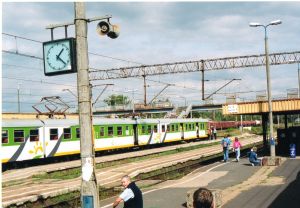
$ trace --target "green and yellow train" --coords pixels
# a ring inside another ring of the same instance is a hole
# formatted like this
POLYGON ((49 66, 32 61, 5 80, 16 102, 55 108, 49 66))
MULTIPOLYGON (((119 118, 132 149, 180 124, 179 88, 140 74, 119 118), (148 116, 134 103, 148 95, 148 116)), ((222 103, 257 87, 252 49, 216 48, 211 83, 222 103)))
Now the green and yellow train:
MULTIPOLYGON (((80 131, 77 119, 50 119, 40 120, 36 119, 28 120, 20 120, 8 119, 2 121, 2 144, 1 155, 2 163, 6 163, 29 160, 49 158, 58 156, 73 155, 79 154, 80 150, 80 131)), ((159 144, 184 140, 188 140, 207 137, 208 120, 202 119, 113 119, 93 118, 93 130, 95 151, 101 151, 126 148, 149 145, 159 144)))

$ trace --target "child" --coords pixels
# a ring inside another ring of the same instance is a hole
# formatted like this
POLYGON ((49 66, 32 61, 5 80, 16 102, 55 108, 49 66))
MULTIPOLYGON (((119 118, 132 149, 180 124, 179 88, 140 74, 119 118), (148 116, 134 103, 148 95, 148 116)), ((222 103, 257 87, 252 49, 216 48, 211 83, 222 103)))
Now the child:
POLYGON ((235 142, 234 140, 233 146, 236 156, 236 162, 239 162, 240 156, 240 149, 242 145, 241 144, 238 139, 238 137, 235 137, 235 142))

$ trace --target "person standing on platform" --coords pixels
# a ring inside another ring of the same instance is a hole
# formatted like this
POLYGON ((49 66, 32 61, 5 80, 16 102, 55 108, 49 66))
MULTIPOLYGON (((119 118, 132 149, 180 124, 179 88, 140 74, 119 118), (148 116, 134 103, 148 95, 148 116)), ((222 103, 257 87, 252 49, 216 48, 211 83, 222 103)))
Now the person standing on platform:
POLYGON ((223 150, 224 162, 227 162, 229 158, 229 148, 231 143, 231 139, 230 141, 229 135, 225 136, 224 137, 221 142, 221 143, 223 150))
POLYGON ((125 189, 121 194, 115 201, 113 204, 113 208, 117 207, 119 204, 119 203, 123 201, 124 203, 124 208, 143 208, 143 199, 141 190, 137 187, 135 183, 130 181, 132 180, 130 178, 128 175, 126 175, 122 177, 121 183, 122 185, 125 189))
POLYGON ((214 139, 217 140, 217 131, 215 126, 213 130, 214 139))
POLYGON ((211 191, 205 188, 200 188, 196 190, 193 195, 193 208, 214 208, 214 206, 213 195, 211 191))
POLYGON ((238 137, 235 137, 235 142, 234 140, 233 146, 236 156, 236 162, 239 162, 240 156, 240 149, 242 145, 241 144, 239 140, 238 141, 238 137))
POLYGON ((209 127, 207 130, 208 140, 211 140, 211 129, 209 127))

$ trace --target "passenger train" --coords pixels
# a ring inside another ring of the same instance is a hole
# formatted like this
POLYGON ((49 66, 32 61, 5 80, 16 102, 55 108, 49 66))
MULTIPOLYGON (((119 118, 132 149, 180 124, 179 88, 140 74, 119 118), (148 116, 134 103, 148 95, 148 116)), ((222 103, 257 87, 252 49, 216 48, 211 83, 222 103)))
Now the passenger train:
MULTIPOLYGON (((58 156, 75 155, 80 153, 80 132, 78 119, 49 119, 41 120, 37 119, 25 120, 20 120, 8 119, 2 121, 2 143, 1 156, 2 162, 7 164, 18 161, 34 161, 45 158, 53 158, 58 156)), ((208 120, 204 119, 115 119, 93 118, 93 129, 95 152, 101 151, 151 145, 184 140, 199 139, 207 137, 208 120)))

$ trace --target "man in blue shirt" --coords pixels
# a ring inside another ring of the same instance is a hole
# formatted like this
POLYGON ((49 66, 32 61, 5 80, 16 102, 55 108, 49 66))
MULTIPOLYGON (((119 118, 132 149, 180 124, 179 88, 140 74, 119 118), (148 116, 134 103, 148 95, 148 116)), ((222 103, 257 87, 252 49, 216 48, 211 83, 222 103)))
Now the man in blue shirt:
POLYGON ((221 142, 221 144, 223 148, 224 163, 225 162, 227 162, 229 158, 229 149, 231 142, 230 137, 229 139, 229 135, 226 136, 225 135, 221 142))

